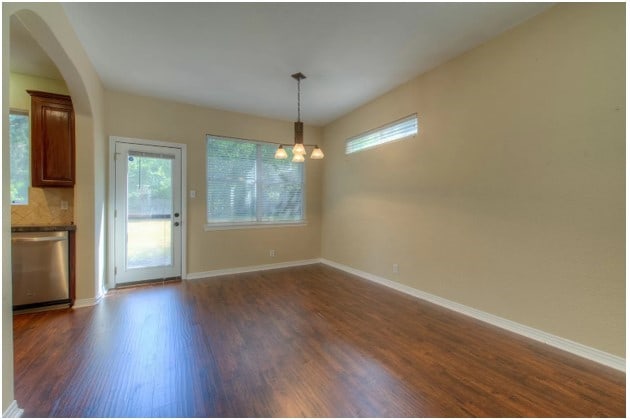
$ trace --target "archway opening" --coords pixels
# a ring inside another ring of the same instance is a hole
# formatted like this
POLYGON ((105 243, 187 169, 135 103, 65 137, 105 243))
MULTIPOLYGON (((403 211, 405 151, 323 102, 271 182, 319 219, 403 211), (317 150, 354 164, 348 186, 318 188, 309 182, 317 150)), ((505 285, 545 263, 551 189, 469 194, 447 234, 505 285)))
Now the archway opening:
POLYGON ((56 66, 72 98, 75 114, 76 152, 77 160, 76 181, 74 189, 74 221, 77 226, 76 283, 77 300, 87 305, 96 302, 102 293, 105 259, 104 253, 105 157, 105 142, 103 133, 102 86, 90 62, 70 26, 62 5, 57 3, 44 3, 24 4, 15 3, 3 5, 3 117, 3 146, 2 150, 3 168, 2 246, 3 250, 3 343, 3 412, 11 414, 11 407, 17 409, 14 395, 13 346, 5 343, 13 342, 12 324, 11 237, 11 205, 9 197, 9 114, 11 86, 10 77, 10 24, 12 19, 17 19, 56 66))

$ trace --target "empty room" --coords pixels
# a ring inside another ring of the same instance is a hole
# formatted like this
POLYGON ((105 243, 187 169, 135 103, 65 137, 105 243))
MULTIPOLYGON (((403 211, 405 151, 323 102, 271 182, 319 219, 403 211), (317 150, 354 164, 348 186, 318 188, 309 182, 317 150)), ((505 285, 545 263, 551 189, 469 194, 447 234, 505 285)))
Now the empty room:
POLYGON ((626 195, 626 80, 626 3, 3 3, 2 286, 2 417, 617 417, 626 416, 626 195))

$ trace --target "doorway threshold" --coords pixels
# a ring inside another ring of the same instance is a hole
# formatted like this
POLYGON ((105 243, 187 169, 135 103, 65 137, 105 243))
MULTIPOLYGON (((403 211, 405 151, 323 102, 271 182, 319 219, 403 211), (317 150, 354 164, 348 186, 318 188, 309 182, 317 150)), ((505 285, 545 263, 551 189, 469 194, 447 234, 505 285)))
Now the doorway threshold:
POLYGON ((132 282, 121 284, 117 284, 114 289, 110 290, 111 291, 128 289, 129 288, 133 288, 151 286, 167 285, 170 284, 180 282, 182 281, 180 275, 175 277, 163 278, 147 280, 132 282))

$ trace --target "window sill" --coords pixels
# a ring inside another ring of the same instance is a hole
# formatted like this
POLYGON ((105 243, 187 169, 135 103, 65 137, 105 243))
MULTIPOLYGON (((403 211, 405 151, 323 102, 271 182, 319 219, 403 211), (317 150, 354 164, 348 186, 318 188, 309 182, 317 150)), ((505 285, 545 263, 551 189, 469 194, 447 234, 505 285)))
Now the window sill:
POLYGON ((243 229, 256 229, 273 228, 296 227, 303 227, 307 225, 306 221, 301 221, 296 222, 276 223, 236 223, 214 224, 206 224, 204 227, 204 231, 238 230, 243 229))

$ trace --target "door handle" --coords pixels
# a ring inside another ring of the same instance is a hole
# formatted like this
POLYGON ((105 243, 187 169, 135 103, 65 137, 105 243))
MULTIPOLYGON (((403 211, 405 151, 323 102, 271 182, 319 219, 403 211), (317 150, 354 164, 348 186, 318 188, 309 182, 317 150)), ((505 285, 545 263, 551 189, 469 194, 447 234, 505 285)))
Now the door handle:
POLYGON ((68 239, 64 236, 44 236, 42 237, 12 237, 12 241, 15 242, 45 242, 50 241, 48 242, 57 241, 63 241, 68 239))
POLYGON ((174 225, 175 227, 176 225, 176 227, 180 225, 180 223, 179 222, 175 222, 174 225))

